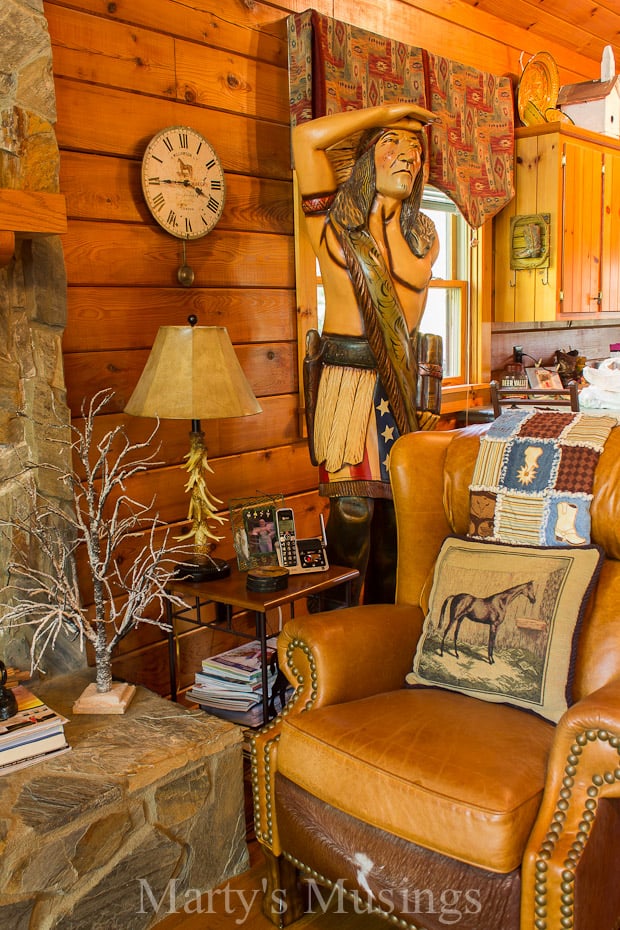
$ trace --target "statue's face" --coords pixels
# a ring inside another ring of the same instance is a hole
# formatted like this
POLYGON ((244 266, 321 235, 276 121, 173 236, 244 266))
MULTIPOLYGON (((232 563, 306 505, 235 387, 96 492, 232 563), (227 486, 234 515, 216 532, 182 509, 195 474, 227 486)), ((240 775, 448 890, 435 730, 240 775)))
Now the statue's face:
POLYGON ((378 193, 401 200, 406 199, 412 192, 414 181, 422 165, 422 146, 418 137, 410 131, 399 129, 386 131, 377 141, 374 154, 376 175, 376 185, 378 193))

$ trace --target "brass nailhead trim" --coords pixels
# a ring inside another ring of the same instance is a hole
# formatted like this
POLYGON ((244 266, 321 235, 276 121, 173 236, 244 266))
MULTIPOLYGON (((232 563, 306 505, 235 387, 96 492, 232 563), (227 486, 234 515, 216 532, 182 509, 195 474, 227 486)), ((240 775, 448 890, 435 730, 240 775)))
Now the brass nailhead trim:
MULTIPOLYGON (((336 883, 335 883, 290 854, 283 852, 284 857, 300 870, 320 884, 332 889, 336 883)), ((409 922, 403 918, 393 914, 388 914, 380 909, 367 902, 368 911, 380 915, 389 922, 406 930, 424 930, 417 925, 409 922)), ((348 899, 354 902, 356 899, 355 892, 351 892, 343 887, 342 892, 348 899)))
MULTIPOLYGON (((610 734, 607 730, 590 730, 578 734, 567 758, 561 790, 554 815, 545 839, 541 844, 536 862, 535 900, 537 906, 535 910, 536 918, 534 926, 538 930, 549 930, 547 919, 547 860, 550 859, 556 844, 561 835, 574 784, 574 777, 582 757, 583 749, 589 742, 606 741, 620 754, 620 735, 610 734)), ((565 860, 561 886, 561 929, 574 930, 574 892, 575 870, 586 845, 597 807, 600 788, 620 780, 620 766, 613 770, 592 776, 592 785, 587 788, 587 797, 578 831, 565 860)))
MULTIPOLYGON (((263 756, 265 815, 266 824, 261 823, 261 811, 260 796, 261 781, 258 771, 258 755, 254 735, 250 736, 252 774, 251 778, 254 802, 255 824, 255 836, 269 846, 273 841, 273 814, 272 801, 274 791, 271 760, 271 750, 279 743, 280 735, 279 731, 272 738, 264 743, 263 756)), ((310 679, 312 684, 311 698, 301 710, 302 713, 311 708, 317 697, 317 683, 318 677, 313 655, 308 645, 300 639, 293 639, 287 647, 287 664, 297 681, 298 686, 290 700, 277 717, 265 724, 256 735, 264 735, 278 727, 282 718, 291 713, 299 699, 304 681, 304 677, 296 667, 293 658, 294 649, 300 648, 307 657, 310 668, 310 679)))

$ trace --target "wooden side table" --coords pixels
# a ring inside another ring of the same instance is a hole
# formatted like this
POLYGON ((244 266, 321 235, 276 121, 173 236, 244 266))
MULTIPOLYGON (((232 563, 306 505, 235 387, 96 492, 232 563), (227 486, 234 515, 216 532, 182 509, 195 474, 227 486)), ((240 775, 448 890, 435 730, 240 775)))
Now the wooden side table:
POLYGON ((267 628, 266 617, 268 611, 288 605, 290 618, 294 617, 294 605, 297 600, 318 595, 319 601, 324 593, 342 584, 345 593, 343 606, 350 606, 351 582, 359 576, 359 570, 332 565, 327 571, 289 576, 287 588, 279 591, 261 593, 249 591, 246 586, 247 574, 232 565, 230 575, 224 578, 205 582, 178 581, 169 584, 169 590, 193 605, 185 609, 174 608, 170 601, 166 602, 166 614, 170 629, 168 633, 170 688, 172 701, 177 701, 177 641, 174 623, 177 618, 196 625, 217 629, 245 639, 259 639, 261 646, 262 697, 264 723, 269 719, 268 708, 267 628), (253 635, 234 627, 233 608, 254 612, 256 630, 253 635), (201 609, 208 604, 216 604, 216 618, 208 621, 202 619, 201 609))

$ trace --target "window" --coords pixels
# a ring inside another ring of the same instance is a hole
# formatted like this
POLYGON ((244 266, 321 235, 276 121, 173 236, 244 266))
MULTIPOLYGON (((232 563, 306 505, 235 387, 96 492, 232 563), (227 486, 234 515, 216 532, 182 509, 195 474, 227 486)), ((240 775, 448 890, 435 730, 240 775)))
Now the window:
POLYGON ((426 306, 420 327, 420 331, 440 335, 443 341, 444 367, 444 384, 462 384, 468 380, 466 341, 468 322, 468 271, 470 263, 470 230, 454 203, 445 194, 434 188, 426 186, 422 202, 422 210, 435 222, 440 244, 440 253, 433 269, 433 278, 430 284, 426 306))

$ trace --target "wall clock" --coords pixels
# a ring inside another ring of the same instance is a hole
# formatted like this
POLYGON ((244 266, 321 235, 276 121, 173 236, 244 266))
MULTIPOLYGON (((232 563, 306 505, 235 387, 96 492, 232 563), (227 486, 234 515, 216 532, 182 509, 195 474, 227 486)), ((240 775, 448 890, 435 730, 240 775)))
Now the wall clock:
POLYGON ((185 126, 170 126, 158 132, 149 142, 143 157, 141 174, 142 188, 147 205, 154 218, 165 231, 182 240, 193 240, 203 237, 212 230, 222 215, 225 199, 225 183, 223 169, 219 158, 208 140, 195 129, 185 126))

